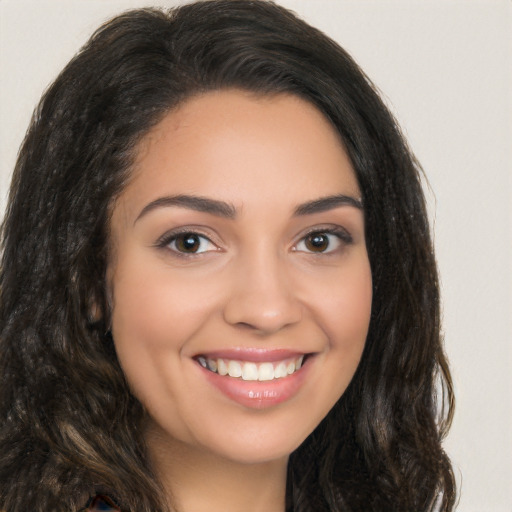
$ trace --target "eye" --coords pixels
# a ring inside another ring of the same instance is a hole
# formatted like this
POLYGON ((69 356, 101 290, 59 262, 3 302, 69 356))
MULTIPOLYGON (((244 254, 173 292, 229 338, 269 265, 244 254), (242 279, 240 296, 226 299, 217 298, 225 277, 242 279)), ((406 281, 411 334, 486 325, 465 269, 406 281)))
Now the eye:
POLYGON ((185 232, 172 235, 163 242, 165 242, 165 246, 178 253, 185 254, 198 254, 207 252, 217 250, 216 245, 204 236, 194 232, 185 232))
POLYGON ((324 254, 333 252, 339 249, 343 243, 347 244, 351 242, 352 240, 349 234, 343 230, 334 230, 330 231, 326 230, 312 231, 305 236, 295 245, 294 250, 303 252, 324 254))

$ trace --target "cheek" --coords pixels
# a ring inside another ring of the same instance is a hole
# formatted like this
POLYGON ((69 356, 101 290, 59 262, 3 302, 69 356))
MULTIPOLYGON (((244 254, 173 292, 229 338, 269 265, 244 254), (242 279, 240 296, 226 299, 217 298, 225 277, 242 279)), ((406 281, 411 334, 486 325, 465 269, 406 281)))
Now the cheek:
POLYGON ((132 390, 141 400, 145 388, 150 384, 154 387, 154 381, 158 373, 155 367, 162 358, 164 349, 175 344, 175 348, 179 351, 179 338, 172 327, 180 326, 176 321, 177 316, 173 310, 167 306, 171 297, 169 291, 159 285, 159 281, 147 272, 140 272, 141 266, 135 273, 125 266, 117 269, 111 292, 113 297, 112 320, 112 333, 118 358, 132 390))
POLYGON ((360 263, 340 272, 325 288, 323 294, 317 296, 317 311, 329 345, 323 362, 326 376, 330 376, 324 381, 326 396, 330 397, 332 407, 344 392, 352 379, 360 361, 365 345, 371 315, 372 297, 372 282, 370 266, 367 259, 362 259, 360 263))
POLYGON ((125 344, 125 340, 136 340, 140 349, 153 347, 155 349, 168 347, 173 344, 177 348, 197 328, 205 314, 212 306, 210 298, 214 295, 207 291, 202 282, 202 293, 198 293, 197 283, 189 277, 185 278, 178 273, 172 272, 164 265, 156 265, 141 256, 117 267, 112 280, 113 311, 112 318, 112 325, 118 344, 125 344))
POLYGON ((334 303, 337 309, 337 315, 333 313, 332 318, 338 318, 338 323, 337 328, 343 331, 349 339, 353 338, 356 342, 362 340, 364 344, 367 335, 371 313, 372 301, 372 281, 369 267, 366 271, 361 273, 361 275, 355 275, 345 283, 344 291, 334 303))
POLYGON ((316 303, 315 308, 322 321, 321 323, 330 341, 332 350, 344 350, 360 354, 364 346, 368 330, 372 304, 372 280, 370 266, 368 261, 366 257, 355 264, 351 265, 332 276, 315 296, 316 303))
MULTIPOLYGON (((170 416, 179 418, 180 397, 186 396, 182 374, 184 356, 183 351, 188 342, 207 320, 214 305, 207 299, 214 294, 198 294, 197 290, 190 278, 184 279, 164 266, 158 266, 140 257, 133 257, 120 262, 111 280, 111 291, 113 299, 112 318, 112 332, 118 359, 133 393, 154 416, 161 409, 168 411, 170 416)), ((182 424, 178 423, 175 429, 179 432, 182 424)))

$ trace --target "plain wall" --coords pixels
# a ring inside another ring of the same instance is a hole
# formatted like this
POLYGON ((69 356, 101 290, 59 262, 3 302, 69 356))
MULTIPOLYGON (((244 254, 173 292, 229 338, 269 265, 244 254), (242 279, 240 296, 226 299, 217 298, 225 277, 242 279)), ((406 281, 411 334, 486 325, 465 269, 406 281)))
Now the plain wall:
MULTIPOLYGON (((445 446, 453 460, 461 494, 459 512, 512 512, 512 116, 512 2, 508 0, 349 0, 283 0, 279 1, 333 37, 352 54, 383 93, 402 126, 427 175, 432 190, 428 195, 442 282, 445 342, 455 381, 457 408, 453 428, 445 446)), ((172 5, 176 2, 133 0, 0 0, 0 209, 4 207, 10 177, 18 149, 34 107, 44 89, 97 26, 107 18, 127 8, 148 5, 172 5)))

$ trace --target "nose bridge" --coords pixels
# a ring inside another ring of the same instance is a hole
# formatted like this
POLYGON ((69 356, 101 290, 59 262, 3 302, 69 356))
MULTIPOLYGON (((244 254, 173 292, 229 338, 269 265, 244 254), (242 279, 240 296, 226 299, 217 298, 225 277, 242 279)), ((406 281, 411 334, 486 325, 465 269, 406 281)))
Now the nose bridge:
POLYGON ((275 247, 269 247, 263 242, 258 244, 250 250, 240 254, 237 260, 228 300, 225 306, 224 314, 226 321, 232 324, 248 326, 263 333, 275 332, 288 325, 298 322, 301 317, 301 306, 296 296, 290 274, 289 263, 284 255, 280 254, 275 247))

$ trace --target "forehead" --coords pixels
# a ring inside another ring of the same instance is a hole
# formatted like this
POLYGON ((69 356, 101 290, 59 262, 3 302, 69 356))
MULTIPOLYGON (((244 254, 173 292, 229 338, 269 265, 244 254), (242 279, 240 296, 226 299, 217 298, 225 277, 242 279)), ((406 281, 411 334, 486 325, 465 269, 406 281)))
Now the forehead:
POLYGON ((139 145, 131 182, 121 196, 136 208, 143 208, 144 204, 166 193, 205 195, 219 198, 244 207, 279 202, 301 203, 315 197, 341 193, 359 197, 359 189, 355 175, 338 133, 327 119, 315 106, 296 96, 282 94, 269 96, 262 96, 238 90, 221 90, 198 95, 171 112, 143 138, 139 145))

